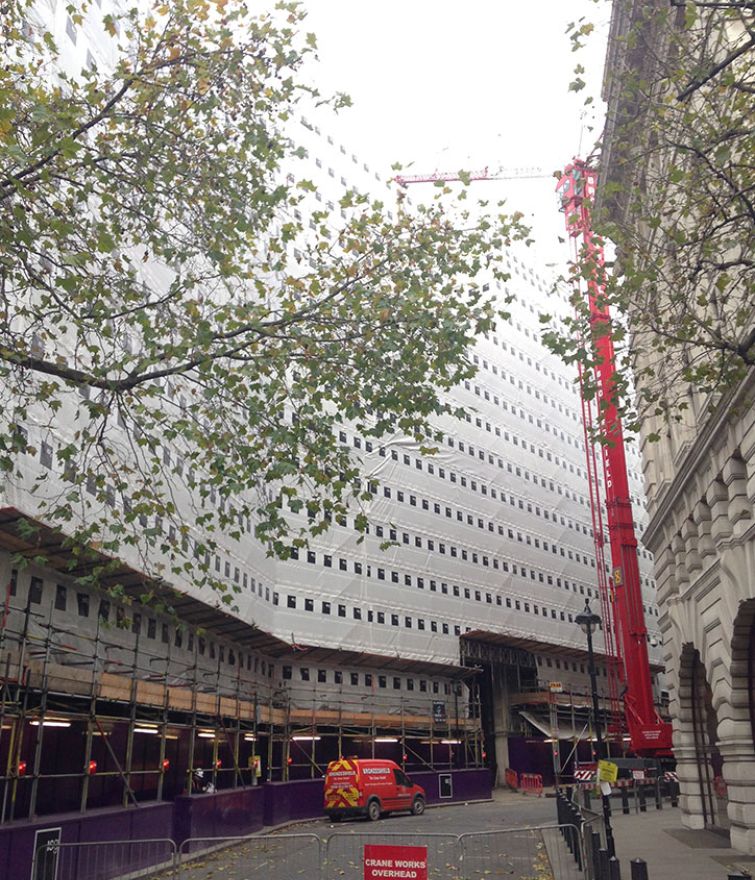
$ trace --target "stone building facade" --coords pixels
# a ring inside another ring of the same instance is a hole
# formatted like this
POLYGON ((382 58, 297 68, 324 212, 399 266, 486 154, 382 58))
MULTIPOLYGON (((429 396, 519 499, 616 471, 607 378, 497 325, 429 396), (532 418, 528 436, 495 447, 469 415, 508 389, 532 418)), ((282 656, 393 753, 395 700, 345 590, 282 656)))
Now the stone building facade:
POLYGON ((751 577, 755 567, 755 532, 752 507, 755 502, 755 415, 749 403, 755 384, 753 375, 740 388, 732 389, 712 411, 703 417, 679 456, 672 458, 664 448, 646 450, 647 471, 656 477, 651 521, 644 538, 654 551, 665 656, 674 725, 674 746, 682 792, 683 821, 690 828, 715 827, 729 829, 734 847, 755 852, 755 756, 752 720, 752 676, 755 657, 755 594, 751 577))
MULTIPOLYGON (((641 444, 649 518, 642 541, 654 555, 665 663, 674 733, 674 749, 681 788, 682 824, 692 829, 712 828, 728 832, 734 848, 755 853, 755 748, 753 743, 755 650, 755 414, 752 403, 755 390, 755 372, 751 369, 736 382, 707 395, 689 387, 688 406, 679 422, 651 414, 642 419, 641 444)), ((604 195, 595 208, 599 221, 638 227, 642 224, 637 208, 648 188, 648 161, 663 162, 663 154, 644 161, 631 158, 627 145, 646 137, 644 107, 627 99, 625 85, 631 76, 652 78, 652 67, 667 56, 671 29, 677 37, 687 25, 682 14, 660 17, 662 2, 647 4, 623 0, 614 3, 604 85, 609 117, 603 145, 600 182, 604 195)), ((744 292, 738 308, 748 308, 744 292)))

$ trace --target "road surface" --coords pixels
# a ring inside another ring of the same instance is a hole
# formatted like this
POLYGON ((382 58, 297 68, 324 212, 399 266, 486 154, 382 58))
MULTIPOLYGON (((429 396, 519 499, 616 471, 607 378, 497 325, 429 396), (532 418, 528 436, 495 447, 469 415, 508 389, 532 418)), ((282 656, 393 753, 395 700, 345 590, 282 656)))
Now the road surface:
POLYGON ((527 831, 522 828, 556 823, 554 800, 502 792, 491 802, 428 809, 422 816, 395 814, 373 823, 362 820, 333 823, 326 819, 298 823, 274 833, 256 836, 185 863, 178 872, 162 872, 153 880, 255 880, 263 877, 267 880, 311 880, 318 877, 317 866, 323 866, 325 880, 364 880, 364 845, 427 847, 427 880, 467 880, 473 878, 520 880, 561 880, 572 875, 570 859, 558 832, 527 831), (473 837, 458 837, 473 832, 473 837))

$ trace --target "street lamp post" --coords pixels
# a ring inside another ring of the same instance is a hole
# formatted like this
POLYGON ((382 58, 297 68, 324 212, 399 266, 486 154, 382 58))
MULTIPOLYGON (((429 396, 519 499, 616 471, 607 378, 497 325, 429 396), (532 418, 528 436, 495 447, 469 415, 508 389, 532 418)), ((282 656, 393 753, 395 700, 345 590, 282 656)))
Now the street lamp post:
MULTIPOLYGON (((593 643, 593 632, 601 622, 601 617, 592 612, 588 602, 586 601, 585 608, 575 619, 576 623, 580 626, 587 636, 588 660, 588 668, 590 679, 597 755, 599 761, 604 756, 603 741, 599 707, 599 700, 593 643)), ((615 856, 615 848, 610 818, 611 813, 609 796, 601 793, 606 839, 606 847, 609 854, 609 858, 615 856)))

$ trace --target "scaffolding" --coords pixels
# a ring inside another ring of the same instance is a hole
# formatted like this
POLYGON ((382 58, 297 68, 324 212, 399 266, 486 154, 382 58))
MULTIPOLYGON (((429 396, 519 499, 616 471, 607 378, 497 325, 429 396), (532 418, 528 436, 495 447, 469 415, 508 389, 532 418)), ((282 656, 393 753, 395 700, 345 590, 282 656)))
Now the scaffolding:
POLYGON ((170 639, 144 639, 132 613, 117 606, 114 623, 98 611, 89 632, 76 631, 74 620, 54 611, 54 602, 32 604, 31 590, 23 604, 14 604, 8 589, 0 626, 0 823, 56 812, 170 799, 180 794, 323 776, 328 762, 345 754, 391 758, 409 771, 481 766, 484 751, 477 688, 460 686, 475 673, 460 668, 449 693, 348 693, 348 687, 299 682, 281 685, 273 673, 276 658, 254 657, 227 641, 209 658, 201 635, 185 636, 193 651, 175 651, 170 639))

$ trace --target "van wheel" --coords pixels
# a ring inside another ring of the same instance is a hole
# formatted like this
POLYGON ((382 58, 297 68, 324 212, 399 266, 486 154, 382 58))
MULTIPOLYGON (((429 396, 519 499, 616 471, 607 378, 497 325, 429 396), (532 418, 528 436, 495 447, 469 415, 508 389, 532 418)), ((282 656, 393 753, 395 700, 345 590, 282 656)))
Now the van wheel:
POLYGON ((380 817, 381 812, 379 800, 373 800, 368 804, 367 811, 367 818, 371 821, 377 821, 380 817))
POLYGON ((425 802, 423 798, 418 796, 414 800, 412 806, 412 814, 417 816, 423 814, 425 810, 425 802))

